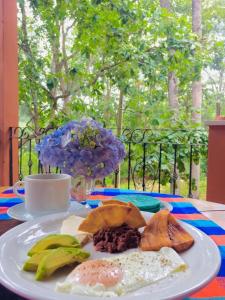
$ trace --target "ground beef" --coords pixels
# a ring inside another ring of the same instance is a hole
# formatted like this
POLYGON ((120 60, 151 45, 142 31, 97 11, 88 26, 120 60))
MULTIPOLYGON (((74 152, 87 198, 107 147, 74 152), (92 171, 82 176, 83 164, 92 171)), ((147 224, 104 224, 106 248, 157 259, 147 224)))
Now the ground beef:
POLYGON ((93 235, 93 242, 97 251, 115 253, 122 252, 128 249, 133 248, 137 248, 140 242, 141 236, 140 232, 136 229, 129 226, 125 224, 122 225, 122 226, 111 228, 102 229, 93 235))

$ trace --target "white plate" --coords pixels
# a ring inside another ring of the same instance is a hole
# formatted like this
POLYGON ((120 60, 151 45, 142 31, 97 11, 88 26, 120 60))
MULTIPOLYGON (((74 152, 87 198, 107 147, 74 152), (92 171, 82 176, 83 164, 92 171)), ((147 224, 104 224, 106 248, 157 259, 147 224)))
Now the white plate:
MULTIPOLYGON (((7 214, 12 218, 21 221, 28 221, 36 219, 38 219, 36 218, 41 216, 35 216, 28 213, 25 208, 25 204, 24 203, 20 203, 11 207, 7 210, 7 214)), ((75 201, 71 201, 70 204, 68 211, 69 213, 73 213, 79 216, 84 217, 85 217, 90 210, 90 208, 88 208, 81 204, 75 201)), ((46 214, 44 215, 50 215, 48 214, 50 213, 46 214)))
MULTIPOLYGON (((50 279, 44 282, 38 282, 34 280, 34 274, 22 271, 21 268, 24 262, 27 258, 26 254, 29 248, 39 239, 45 235, 51 233, 59 232, 62 222, 70 213, 62 213, 53 215, 45 216, 32 221, 29 221, 10 230, 0 237, 0 283, 12 291, 19 295, 32 300, 99 300, 104 298, 86 296, 70 295, 57 292, 54 289, 56 282, 64 279, 68 272, 56 274, 50 279)), ((152 285, 147 286, 121 297, 113 297, 108 299, 127 300, 135 300, 180 299, 198 290, 209 282, 217 273, 219 269, 221 260, 218 248, 214 242, 205 234, 199 230, 189 225, 182 222, 182 226, 192 235, 195 240, 194 246, 181 255, 189 267, 187 271, 180 274, 174 278, 167 278, 152 285)), ((113 255, 94 251, 92 243, 89 243, 85 248, 92 253, 92 258, 96 258, 113 255)), ((149 213, 144 213, 144 217, 152 215, 149 213)))

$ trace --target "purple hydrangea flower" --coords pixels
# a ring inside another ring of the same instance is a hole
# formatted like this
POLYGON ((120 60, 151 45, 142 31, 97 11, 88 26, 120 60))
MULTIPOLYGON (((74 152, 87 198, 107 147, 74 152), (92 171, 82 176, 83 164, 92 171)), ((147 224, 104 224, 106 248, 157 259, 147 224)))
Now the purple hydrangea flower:
POLYGON ((112 131, 104 128, 99 123, 92 119, 87 118, 83 118, 80 122, 76 121, 72 121, 61 127, 50 134, 44 137, 36 147, 36 149, 39 153, 39 158, 42 164, 46 166, 58 167, 65 173, 69 174, 74 177, 79 176, 83 176, 89 179, 103 178, 117 169, 120 162, 126 157, 125 148, 119 139, 113 135, 112 131))

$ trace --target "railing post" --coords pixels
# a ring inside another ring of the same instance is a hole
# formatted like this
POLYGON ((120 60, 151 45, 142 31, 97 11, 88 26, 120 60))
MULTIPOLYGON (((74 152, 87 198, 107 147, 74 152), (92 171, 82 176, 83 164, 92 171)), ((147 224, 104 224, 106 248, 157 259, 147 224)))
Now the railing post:
POLYGON ((9 127, 18 127, 18 71, 17 38, 17 0, 0 0, 0 185, 9 185, 18 179, 18 146, 17 139, 11 138, 10 137, 9 127), (12 152, 12 161, 13 165, 12 174, 10 174, 10 141, 12 142, 11 146, 12 152))
POLYGON ((128 145, 128 189, 130 189, 131 172, 131 142, 129 142, 128 145))
POLYGON ((162 145, 160 142, 159 154, 158 169, 158 191, 160 194, 161 190, 161 171, 162 155, 162 145))
POLYGON ((207 189, 207 201, 217 202, 225 204, 225 120, 217 121, 209 121, 205 124, 209 126, 208 154, 207 189))
POLYGON ((142 188, 144 192, 146 189, 145 179, 146 165, 146 143, 144 143, 143 146, 143 156, 142 161, 143 159, 142 164, 143 164, 142 169, 143 174, 142 175, 142 188))
POLYGON ((189 167, 189 184, 188 193, 188 197, 191 198, 193 197, 192 192, 192 171, 193 155, 193 146, 191 143, 190 148, 190 152, 189 167))
POLYGON ((174 149, 174 158, 173 173, 172 181, 173 187, 172 185, 173 190, 173 194, 175 194, 176 190, 177 173, 177 149, 178 145, 176 144, 173 145, 174 149))
POLYGON ((13 184, 13 129, 11 126, 9 129, 9 185, 12 186, 13 184))

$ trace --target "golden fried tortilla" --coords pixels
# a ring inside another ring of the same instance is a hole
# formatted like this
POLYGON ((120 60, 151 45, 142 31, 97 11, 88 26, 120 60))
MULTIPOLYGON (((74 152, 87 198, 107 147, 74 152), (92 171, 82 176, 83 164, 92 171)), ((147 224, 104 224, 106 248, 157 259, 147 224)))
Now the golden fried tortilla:
POLYGON ((169 237, 168 230, 168 219, 169 211, 165 210, 161 210, 161 211, 153 215, 149 221, 148 221, 141 238, 140 248, 144 251, 157 251, 161 249, 163 247, 172 247, 172 243, 169 237))
POLYGON ((92 233, 95 233, 101 229, 111 227, 115 227, 123 225, 121 224, 126 224, 134 228, 139 228, 145 226, 146 224, 145 220, 137 207, 136 207, 130 203, 126 205, 122 205, 112 204, 104 205, 95 209, 90 212, 86 218, 80 225, 78 229, 81 231, 92 233))
POLYGON ((127 206, 127 203, 117 200, 106 200, 102 202, 103 206, 106 205, 112 205, 110 204, 120 205, 127 206))
POLYGON ((140 248, 144 251, 157 251, 164 247, 170 247, 174 248, 178 252, 182 252, 188 249, 193 245, 194 241, 192 237, 177 221, 174 216, 173 216, 166 210, 162 210, 158 212, 148 221, 141 238, 140 248))

